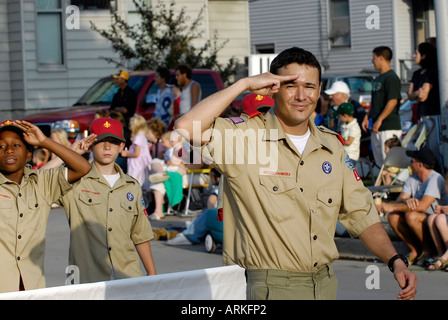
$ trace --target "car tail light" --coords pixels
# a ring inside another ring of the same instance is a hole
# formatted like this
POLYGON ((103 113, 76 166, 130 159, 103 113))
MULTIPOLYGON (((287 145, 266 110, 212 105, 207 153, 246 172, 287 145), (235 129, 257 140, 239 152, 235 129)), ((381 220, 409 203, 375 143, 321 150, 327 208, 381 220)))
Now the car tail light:
POLYGON ((53 129, 62 129, 66 131, 69 139, 75 139, 78 133, 79 133, 80 127, 78 122, 74 120, 63 120, 61 121, 56 121, 54 124, 53 129))

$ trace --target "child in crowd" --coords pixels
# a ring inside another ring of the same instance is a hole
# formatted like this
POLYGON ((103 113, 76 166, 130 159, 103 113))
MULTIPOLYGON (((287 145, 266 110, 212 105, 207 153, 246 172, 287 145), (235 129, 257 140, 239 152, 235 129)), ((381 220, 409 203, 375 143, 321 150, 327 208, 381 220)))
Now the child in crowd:
POLYGON ((0 228, 2 236, 0 243, 0 292, 6 292, 45 288, 44 265, 45 239, 46 227, 52 203, 71 188, 71 184, 78 180, 91 170, 91 166, 82 156, 45 136, 37 126, 25 121, 14 121, 7 120, 0 124, 0 194, 1 198, 0 211, 0 228), (45 148, 59 157, 66 163, 67 167, 60 167, 49 170, 33 170, 26 166, 27 162, 31 160, 33 146, 45 148))
POLYGON ((132 145, 130 150, 122 150, 121 155, 128 158, 127 165, 127 173, 139 182, 143 190, 149 190, 149 182, 148 178, 149 174, 149 165, 152 159, 152 158, 149 152, 149 144, 146 136, 147 132, 147 127, 145 118, 140 115, 136 114, 130 119, 129 123, 132 134, 132 145))
POLYGON ((354 111, 354 106, 350 103, 343 103, 338 107, 337 112, 342 123, 341 128, 341 134, 344 139, 345 143, 344 147, 354 167, 355 167, 360 155, 360 150, 361 130, 356 118, 353 117, 354 111))
POLYGON ((37 148, 33 150, 32 159, 32 169, 38 169, 42 167, 46 162, 47 158, 47 155, 43 148, 37 148))
POLYGON ((147 138, 150 143, 150 152, 153 159, 163 159, 164 151, 165 153, 165 148, 161 142, 161 138, 162 134, 166 131, 166 124, 161 120, 157 118, 153 118, 146 122, 148 130, 147 133, 147 138))
MULTIPOLYGON (((390 185, 394 178, 398 184, 404 184, 409 176, 409 168, 399 168, 391 166, 385 166, 382 172, 382 179, 379 179, 377 185, 379 186, 383 182, 384 185, 390 185)), ((386 155, 388 154, 392 147, 401 147, 401 141, 395 134, 393 137, 386 140, 384 146, 384 150, 386 155)))
MULTIPOLYGON (((156 274, 149 240, 153 239, 153 232, 147 217, 142 195, 141 187, 137 181, 123 172, 115 160, 124 147, 123 127, 119 121, 109 118, 100 118, 93 121, 90 127, 91 133, 97 136, 96 141, 90 149, 93 155, 92 170, 69 192, 61 198, 60 202, 66 210, 71 232, 70 237, 70 264, 78 266, 80 271, 80 282, 84 283, 143 276, 140 264, 141 260, 148 276, 156 274)), ((82 146, 75 143, 73 148, 79 153, 83 153, 88 145, 94 141, 87 141, 87 145, 82 146)), ((56 166, 61 163, 51 163, 56 166)))

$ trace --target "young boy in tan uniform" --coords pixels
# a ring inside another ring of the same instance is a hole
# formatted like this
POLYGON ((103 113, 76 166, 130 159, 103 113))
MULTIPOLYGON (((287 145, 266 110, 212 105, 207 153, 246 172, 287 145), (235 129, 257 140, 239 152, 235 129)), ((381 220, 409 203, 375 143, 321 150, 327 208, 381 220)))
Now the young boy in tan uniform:
POLYGON ((88 162, 75 152, 53 141, 44 135, 38 127, 25 121, 12 121, 8 120, 0 123, 0 233, 0 292, 6 292, 36 289, 45 287, 44 266, 45 236, 47 222, 52 203, 71 188, 70 184, 76 181, 89 172, 91 168, 88 162), (33 170, 26 165, 32 155, 32 146, 43 147, 56 154, 66 163, 68 167, 61 167, 49 170, 33 170))
POLYGON ((125 144, 122 125, 119 121, 109 118, 100 118, 93 121, 90 127, 91 133, 97 134, 97 140, 90 149, 93 154, 92 170, 71 191, 61 198, 60 202, 66 210, 71 230, 70 243, 69 264, 78 266, 80 274, 80 282, 84 283, 143 276, 140 264, 140 258, 148 276, 156 274, 149 240, 153 239, 153 232, 147 217, 142 195, 141 187, 137 181, 122 171, 115 161, 125 144))

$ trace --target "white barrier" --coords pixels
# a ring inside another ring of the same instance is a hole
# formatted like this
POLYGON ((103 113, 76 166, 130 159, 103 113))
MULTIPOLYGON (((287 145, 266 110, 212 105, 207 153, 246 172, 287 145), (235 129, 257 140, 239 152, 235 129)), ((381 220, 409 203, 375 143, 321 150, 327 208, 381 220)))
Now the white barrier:
POLYGON ((243 269, 238 266, 226 266, 222 267, 165 274, 160 275, 84 284, 72 285, 18 292, 0 294, 0 299, 5 300, 126 300, 246 300, 246 281, 243 269))

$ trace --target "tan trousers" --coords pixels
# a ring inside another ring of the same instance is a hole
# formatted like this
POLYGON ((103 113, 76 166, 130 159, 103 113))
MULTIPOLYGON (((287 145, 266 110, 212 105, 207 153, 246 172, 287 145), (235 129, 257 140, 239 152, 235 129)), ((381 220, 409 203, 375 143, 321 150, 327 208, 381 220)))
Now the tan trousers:
POLYGON ((337 289, 337 279, 335 275, 331 263, 315 272, 298 272, 278 270, 255 269, 246 271, 247 283, 247 300, 335 300, 337 289))

